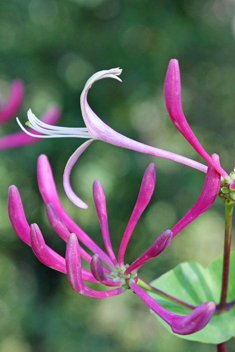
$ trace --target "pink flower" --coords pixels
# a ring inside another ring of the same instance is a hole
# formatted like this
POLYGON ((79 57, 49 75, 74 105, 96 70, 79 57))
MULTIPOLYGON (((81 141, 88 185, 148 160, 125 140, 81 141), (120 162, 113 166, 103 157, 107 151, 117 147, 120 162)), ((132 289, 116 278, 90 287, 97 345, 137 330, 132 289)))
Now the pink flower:
POLYGON ((90 107, 87 101, 88 92, 93 83, 104 78, 113 78, 120 81, 119 75, 121 74, 122 70, 118 68, 96 72, 86 83, 81 95, 80 101, 82 114, 86 127, 87 128, 71 128, 51 126, 44 123, 37 119, 35 115, 29 109, 28 114, 29 125, 32 129, 41 134, 40 136, 34 134, 26 130, 25 129, 17 119, 17 121, 22 129, 31 136, 42 138, 50 138, 73 137, 90 139, 78 148, 69 159, 65 168, 63 181, 65 191, 70 200, 79 207, 83 208, 87 208, 87 206, 73 191, 70 184, 70 174, 73 167, 79 157, 92 141, 97 139, 116 146, 129 149, 143 153, 175 161, 197 169, 206 173, 207 169, 207 166, 177 154, 157 148, 146 145, 126 137, 115 131, 103 122, 90 107))
MULTIPOLYGON (((0 124, 3 124, 9 120, 15 117, 22 104, 24 96, 24 85, 22 81, 17 79, 12 82, 10 93, 7 101, 5 105, 0 107, 0 124)), ((18 132, 6 136, 0 137, 0 149, 7 149, 19 147, 38 142, 36 138, 29 136, 22 132, 18 132)), ((43 114, 42 119, 45 123, 54 124, 58 121, 61 113, 59 107, 55 106, 50 108, 43 114)))
MULTIPOLYGON (((183 219, 170 230, 163 232, 149 249, 130 265, 125 265, 124 257, 128 243, 135 227, 141 215, 150 201, 154 190, 156 178, 156 168, 155 164, 150 164, 144 175, 137 200, 123 236, 117 259, 113 250, 109 233, 105 194, 101 184, 97 179, 94 183, 93 188, 94 200, 101 228, 106 253, 70 218, 61 205, 55 185, 51 168, 46 156, 42 154, 38 160, 38 182, 40 191, 47 208, 48 219, 52 227, 59 236, 67 242, 66 254, 65 259, 46 245, 42 234, 37 224, 28 225, 19 192, 15 186, 9 187, 9 201, 8 206, 10 219, 14 229, 19 237, 32 248, 38 259, 46 265, 67 275, 72 288, 81 295, 99 299, 103 299, 123 293, 127 289, 132 289, 144 303, 169 324, 174 332, 180 334, 190 334, 200 330, 207 325, 216 308, 214 302, 206 302, 198 306, 187 316, 178 316, 168 311, 162 307, 143 289, 137 273, 139 268, 148 261, 154 258, 167 248, 172 238, 190 223, 207 210, 213 203, 217 195, 220 183, 220 175, 210 164, 201 196, 194 206, 183 219), (94 282, 106 288, 102 291, 94 290, 85 285, 84 281, 94 282), (90 263, 91 271, 82 269, 81 258, 90 263), (95 254, 91 257, 79 244, 79 241, 95 254)), ((215 154, 212 158, 219 165, 218 158, 215 154)))

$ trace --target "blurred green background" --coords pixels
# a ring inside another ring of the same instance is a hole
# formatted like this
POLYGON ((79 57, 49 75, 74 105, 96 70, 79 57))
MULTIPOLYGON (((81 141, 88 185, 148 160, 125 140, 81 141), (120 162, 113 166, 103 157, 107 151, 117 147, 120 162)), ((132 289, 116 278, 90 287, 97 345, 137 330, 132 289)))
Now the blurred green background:
MULTIPOLYGON (((25 81, 26 93, 24 103, 18 115, 23 123, 27 121, 26 112, 30 107, 38 117, 52 104, 59 104, 62 109, 61 126, 84 127, 79 104, 80 94, 86 81, 95 71, 121 66, 123 84, 109 79, 95 83, 89 94, 89 104, 106 123, 119 132, 142 142, 178 153, 203 162, 174 127, 166 111, 163 94, 164 79, 169 60, 176 57, 180 62, 182 77, 182 97, 185 113, 191 126, 208 153, 219 153, 223 167, 229 172, 233 169, 235 161, 235 124, 234 120, 235 102, 235 0, 159 0, 10 0, 0 2, 0 86, 2 98, 6 97, 12 80, 19 77, 25 81)), ((215 351, 216 347, 182 340, 170 334, 159 324, 146 306, 131 292, 101 302, 77 295, 70 287, 67 277, 44 266, 36 259, 30 248, 18 239, 12 228, 7 215, 7 192, 10 185, 15 184, 20 190, 29 223, 37 222, 45 236, 47 244, 64 256, 65 245, 51 229, 47 221, 44 203, 39 195, 36 178, 36 164, 38 155, 45 153, 51 162, 62 203, 73 219, 102 247, 102 239, 92 197, 92 184, 95 178, 101 181, 106 192, 112 243, 116 253, 136 199, 144 171, 150 162, 157 163, 157 182, 154 196, 138 224, 128 247, 125 260, 130 263, 153 243, 159 234, 174 225, 190 208, 198 198, 204 182, 204 174, 184 166, 97 142, 92 143, 77 163, 71 175, 73 188, 89 206, 88 210, 77 209, 65 196, 62 185, 63 170, 68 158, 82 141, 78 139, 53 139, 16 150, 1 151, 0 164, 0 352, 126 351, 130 352, 177 351, 215 351)), ((175 238, 167 250, 141 270, 141 278, 149 282, 184 260, 198 261, 205 266, 223 251, 223 204, 218 198, 212 208, 175 238)), ((14 120, 1 127, 1 135, 18 131, 19 127, 14 120)), ((234 339, 228 343, 228 351, 234 351, 234 339)))

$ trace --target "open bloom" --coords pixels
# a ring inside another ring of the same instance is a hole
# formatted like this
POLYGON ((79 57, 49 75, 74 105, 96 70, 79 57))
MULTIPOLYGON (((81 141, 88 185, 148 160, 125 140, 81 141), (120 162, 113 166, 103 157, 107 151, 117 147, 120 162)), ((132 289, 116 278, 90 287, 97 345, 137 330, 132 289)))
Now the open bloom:
MULTIPOLYGON (((123 236, 117 259, 113 250, 109 233, 105 194, 101 184, 97 179, 94 183, 93 188, 94 200, 100 224, 104 244, 106 252, 101 249, 69 216, 62 207, 56 189, 51 168, 46 156, 42 154, 38 160, 38 183, 41 195, 47 207, 48 218, 51 226, 60 237, 67 242, 66 254, 65 259, 46 245, 42 234, 37 224, 28 225, 19 192, 15 186, 9 187, 9 201, 8 206, 10 219, 14 229, 19 237, 32 248, 38 259, 46 265, 67 275, 72 288, 81 295, 99 299, 103 299, 123 293, 126 289, 130 289, 137 294, 144 303, 169 324, 174 332, 180 334, 190 334, 202 329, 210 320, 216 308, 214 302, 205 302, 197 307, 187 316, 181 316, 173 314, 162 307, 141 287, 141 281, 138 277, 138 270, 148 261, 154 258, 167 248, 172 238, 176 236, 181 230, 203 213, 212 205, 217 195, 220 183, 220 176, 213 167, 209 165, 202 193, 193 208, 185 215, 183 219, 170 230, 166 231, 159 236, 151 247, 130 265, 126 265, 124 258, 127 246, 134 229, 141 215, 150 201, 154 190, 156 177, 156 168, 154 164, 150 164, 144 175, 137 200, 123 236), (93 282, 106 288, 101 291, 94 290, 86 286, 84 281, 93 282), (82 268, 81 257, 90 264, 91 271, 82 268), (91 257, 80 245, 79 241, 95 254, 91 257)), ((212 159, 219 163, 218 157, 213 154, 212 159)))
POLYGON ((118 68, 100 71, 91 76, 86 83, 81 95, 80 102, 82 115, 86 126, 86 128, 68 128, 64 127, 50 126, 38 120, 34 114, 29 109, 28 114, 29 126, 33 129, 41 134, 40 136, 34 134, 26 130, 18 120, 17 121, 22 129, 23 130, 30 135, 41 138, 50 138, 73 137, 84 138, 89 139, 77 149, 69 159, 65 168, 63 181, 65 191, 70 200, 79 207, 83 208, 87 208, 87 206, 73 191, 70 184, 70 173, 75 163, 84 150, 88 147, 93 140, 97 139, 116 146, 129 149, 143 153, 171 160, 178 162, 205 172, 207 171, 207 166, 177 154, 157 148, 146 145, 126 137, 115 131, 103 122, 90 107, 87 101, 88 92, 93 83, 104 78, 113 78, 120 81, 119 75, 121 74, 122 70, 118 68))
MULTIPOLYGON (((19 110, 24 98, 24 85, 22 81, 17 79, 12 82, 10 93, 7 101, 3 107, 0 101, 0 125, 5 123, 14 117, 14 118, 19 110)), ((7 149, 19 147, 37 142, 39 141, 36 138, 29 136, 22 132, 18 132, 6 136, 0 137, 0 149, 7 149)), ((60 116, 60 110, 56 105, 50 108, 43 114, 42 119, 45 123, 55 124, 60 116)))

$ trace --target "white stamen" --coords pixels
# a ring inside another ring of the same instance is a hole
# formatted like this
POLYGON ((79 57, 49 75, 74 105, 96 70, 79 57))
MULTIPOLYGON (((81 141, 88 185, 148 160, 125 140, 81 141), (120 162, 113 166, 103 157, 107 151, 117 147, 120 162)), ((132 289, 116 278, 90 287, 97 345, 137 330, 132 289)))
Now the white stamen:
POLYGON ((29 121, 28 126, 34 130, 42 134, 42 135, 35 134, 28 131, 21 123, 17 117, 16 120, 19 125, 24 132, 31 136, 39 138, 58 138, 69 137, 74 138, 72 137, 87 138, 92 138, 87 128, 78 128, 55 126, 47 124, 41 121, 33 114, 31 110, 28 110, 27 116, 29 121))

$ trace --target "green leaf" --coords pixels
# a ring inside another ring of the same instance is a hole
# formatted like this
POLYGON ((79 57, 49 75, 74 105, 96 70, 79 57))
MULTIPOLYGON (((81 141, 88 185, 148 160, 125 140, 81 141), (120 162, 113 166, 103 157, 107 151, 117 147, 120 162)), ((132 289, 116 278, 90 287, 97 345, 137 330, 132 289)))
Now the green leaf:
MULTIPOLYGON (((182 263, 172 270, 168 272, 152 282, 151 285, 187 303, 197 306, 206 301, 212 301, 219 305, 220 299, 222 275, 223 256, 220 256, 210 263, 206 270, 199 264, 192 262, 182 263)), ((162 320, 159 316, 154 313, 157 319, 171 332, 175 335, 184 339, 201 342, 208 343, 218 344, 228 340, 235 335, 235 306, 219 315, 215 313, 207 326, 202 330, 196 333, 188 335, 179 335, 173 333, 169 325, 162 320)), ((165 299, 153 293, 149 293, 155 300, 170 312, 181 315, 187 315, 192 311, 183 306, 165 299)), ((229 286, 228 292, 227 302, 235 300, 235 252, 231 252, 229 286)))

